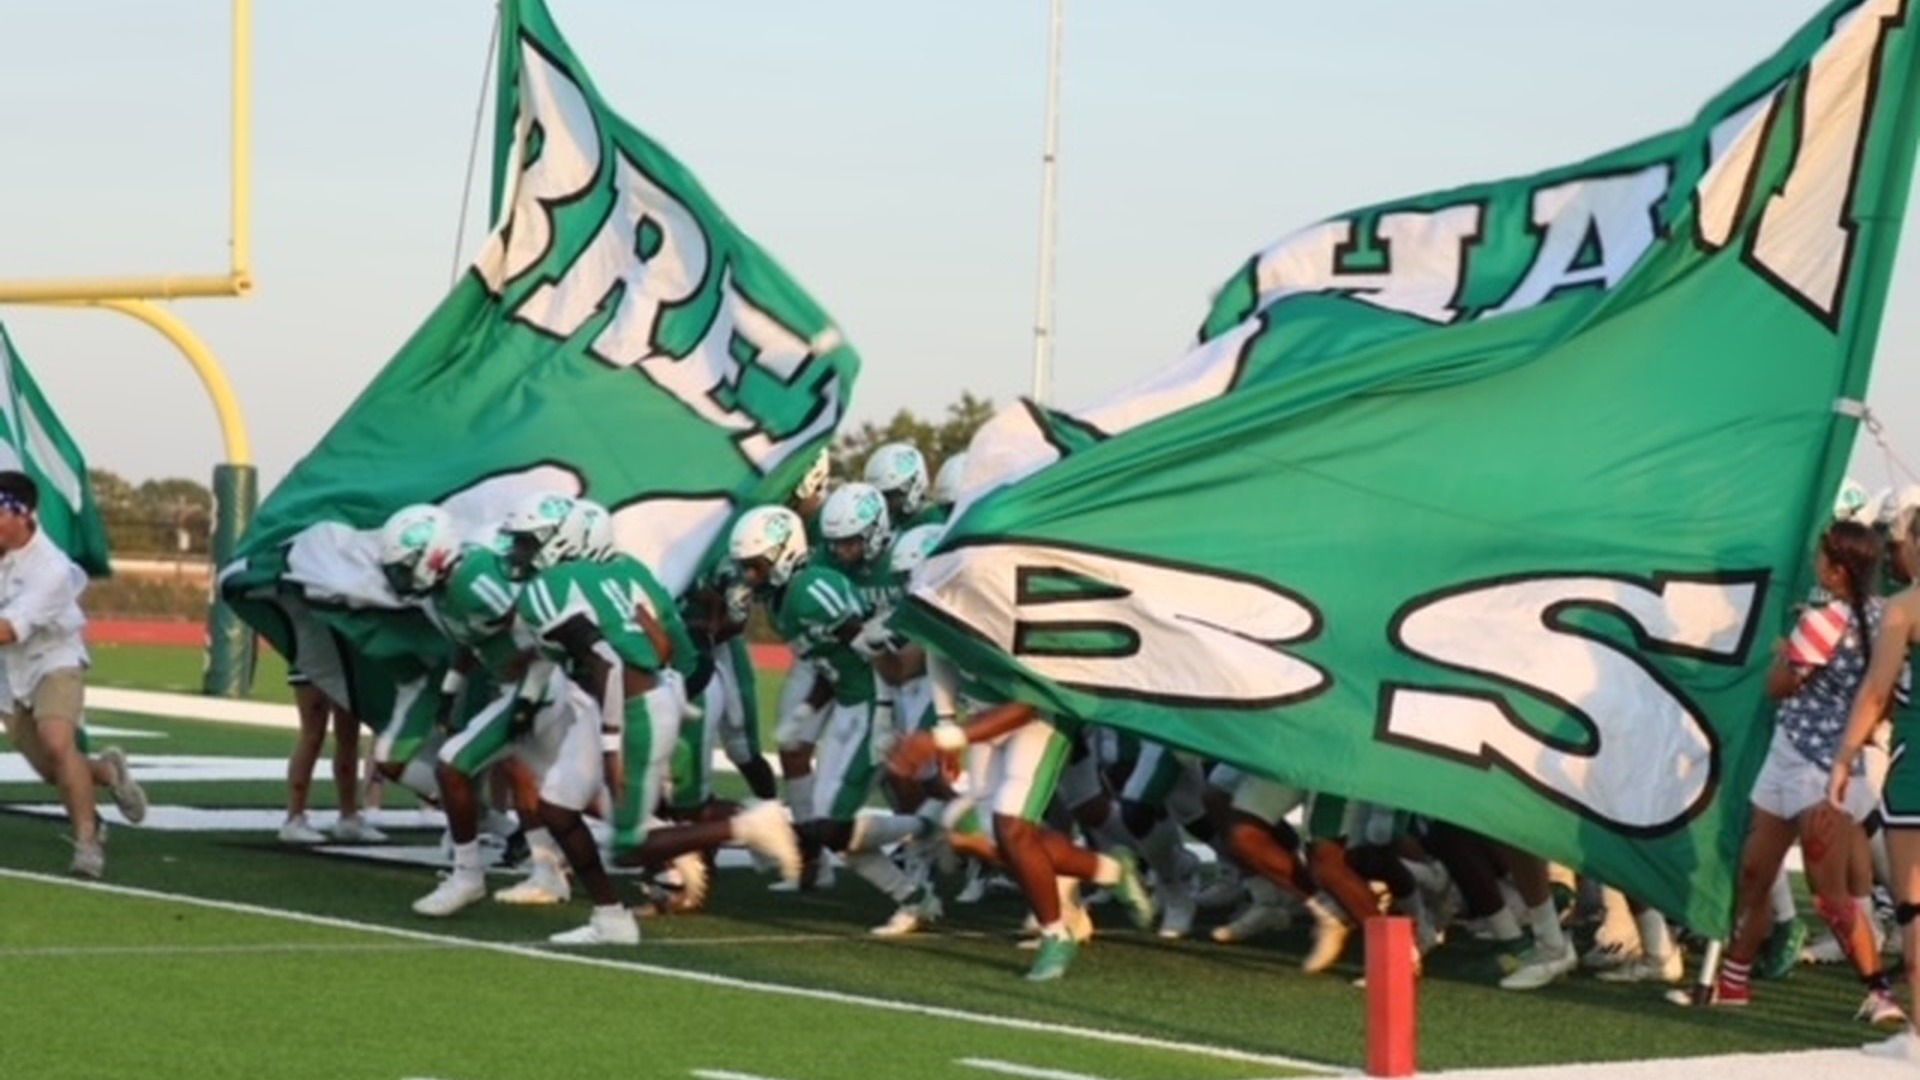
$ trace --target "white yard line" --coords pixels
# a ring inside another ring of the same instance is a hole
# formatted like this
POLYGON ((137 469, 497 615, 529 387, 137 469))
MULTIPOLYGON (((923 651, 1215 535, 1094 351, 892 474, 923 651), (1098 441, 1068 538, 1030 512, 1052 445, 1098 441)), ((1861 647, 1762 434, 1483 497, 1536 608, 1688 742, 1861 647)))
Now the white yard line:
POLYGON ((772 1078, 729 1070, 713 1069, 692 1069, 690 1074, 702 1080, 777 1080, 772 1078))
POLYGON ((1107 1078, 1089 1074, 1031 1066, 991 1059, 961 1058, 954 1062, 965 1067, 1011 1076, 1027 1078, 1031 1080, 1107 1080, 1107 1078))

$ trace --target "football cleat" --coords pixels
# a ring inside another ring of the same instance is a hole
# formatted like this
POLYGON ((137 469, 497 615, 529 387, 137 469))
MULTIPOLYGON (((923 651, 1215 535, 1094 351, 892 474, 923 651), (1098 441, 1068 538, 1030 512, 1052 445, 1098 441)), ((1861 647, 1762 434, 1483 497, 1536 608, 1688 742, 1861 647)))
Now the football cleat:
POLYGON ((610 910, 595 909, 588 923, 581 927, 551 935, 548 941, 558 945, 637 945, 641 939, 639 923, 625 907, 618 907, 610 910))
POLYGON ((571 895, 570 885, 564 868, 558 860, 544 853, 531 856, 532 868, 526 879, 516 884, 496 891, 493 895, 495 901, 512 905, 553 905, 567 902, 571 895))
POLYGON ((1531 990, 1543 987, 1575 969, 1579 963, 1579 957, 1571 942, 1566 942, 1561 950, 1555 951, 1536 945, 1523 956, 1518 967, 1499 981, 1500 988, 1514 990, 1531 990))
POLYGON ((1064 975, 1078 951, 1078 945, 1070 935, 1058 936, 1048 934, 1042 936, 1034 962, 1025 977, 1028 981, 1039 982, 1057 980, 1064 975))
POLYGON ((107 746, 100 752, 98 759, 108 770, 110 775, 109 786, 114 803, 128 823, 137 825, 143 821, 147 813, 148 799, 142 787, 132 777, 128 760, 123 750, 117 746, 107 746))
POLYGON ((486 883, 482 874, 456 871, 447 876, 432 892, 414 902, 412 908, 417 914, 437 918, 448 917, 486 897, 486 883))

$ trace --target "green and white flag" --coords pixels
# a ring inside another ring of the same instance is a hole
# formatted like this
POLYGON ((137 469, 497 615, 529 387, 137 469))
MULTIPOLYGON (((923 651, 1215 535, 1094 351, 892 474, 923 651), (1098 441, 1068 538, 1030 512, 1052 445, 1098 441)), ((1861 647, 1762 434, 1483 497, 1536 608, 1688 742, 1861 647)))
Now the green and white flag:
POLYGON ((970 502, 913 586, 906 625, 999 692, 1061 714, 1142 733, 1294 783, 1421 811, 1588 869, 1708 932, 1726 931, 1750 785, 1772 731, 1762 684, 1771 644, 1810 580, 1811 539, 1825 522, 1857 428, 1916 146, 1916 0, 1837 1, 1681 128, 1574 165, 1370 207, 1303 230, 1260 252, 1220 291, 1193 355, 1142 389, 1073 416, 1027 407, 1000 416, 969 454, 970 502))
POLYGON ((0 371, 6 382, 0 389, 0 469, 17 469, 27 473, 39 484, 40 500, 36 516, 49 538, 93 577, 110 574, 107 534, 93 494, 84 457, 39 389, 4 328, 0 326, 0 371))
POLYGON ((495 157, 505 178, 496 191, 496 229, 469 272, 312 451, 267 498, 223 579, 223 592, 241 615, 366 718, 381 720, 395 679, 442 648, 423 620, 398 608, 377 572, 377 531, 391 511, 413 502, 441 502, 470 535, 483 537, 515 501, 539 489, 585 495, 610 507, 621 547, 645 561, 672 589, 683 589, 738 509, 783 498, 830 440, 850 398, 859 362, 822 309, 720 209, 685 166, 608 108, 539 0, 510 0, 503 6, 495 157), (315 653, 319 645, 343 643, 340 670, 315 653))

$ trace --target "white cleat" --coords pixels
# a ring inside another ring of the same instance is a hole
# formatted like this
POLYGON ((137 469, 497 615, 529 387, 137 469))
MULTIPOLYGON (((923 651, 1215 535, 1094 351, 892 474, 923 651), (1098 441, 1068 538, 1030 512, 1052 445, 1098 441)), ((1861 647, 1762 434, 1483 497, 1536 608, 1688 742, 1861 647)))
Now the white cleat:
POLYGON ((944 914, 942 903, 930 888, 922 887, 918 899, 911 897, 898 908, 888 921, 870 931, 873 936, 886 938, 907 936, 916 933, 938 921, 944 914))
POLYGON ((782 885, 791 881, 797 887, 802 869, 802 859, 796 835, 781 804, 769 801, 739 812, 732 817, 730 824, 734 838, 751 852, 771 859, 777 865, 782 885))
POLYGON ((1575 969, 1579 963, 1579 957, 1571 942, 1566 942, 1562 951, 1554 952, 1536 945, 1524 954, 1518 967, 1499 981, 1501 988, 1513 990, 1531 990, 1543 987, 1575 969))
POLYGON ((558 860, 536 852, 532 858, 532 869, 526 879, 514 885, 495 891, 493 898, 498 902, 513 905, 536 906, 555 905, 567 902, 571 896, 570 885, 564 868, 558 860))
POLYGON ((573 930, 553 934, 548 939, 550 943, 560 945, 637 945, 641 939, 640 926, 630 911, 623 907, 615 911, 606 912, 596 909, 587 924, 573 930))
POLYGON ((443 880, 435 890, 413 903, 412 908, 417 914, 437 918, 449 917, 464 908, 485 898, 487 894, 484 876, 476 872, 455 871, 443 880))
POLYGON ((1848 959, 1840 942, 1830 934, 1826 934, 1803 949, 1800 958, 1801 963, 1819 965, 1840 963, 1848 959))
POLYGON ((99 761, 105 765, 111 774, 109 784, 111 794, 116 806, 128 823, 137 825, 143 821, 147 813, 148 799, 142 787, 133 779, 127 757, 119 746, 108 746, 103 748, 98 756, 99 761))

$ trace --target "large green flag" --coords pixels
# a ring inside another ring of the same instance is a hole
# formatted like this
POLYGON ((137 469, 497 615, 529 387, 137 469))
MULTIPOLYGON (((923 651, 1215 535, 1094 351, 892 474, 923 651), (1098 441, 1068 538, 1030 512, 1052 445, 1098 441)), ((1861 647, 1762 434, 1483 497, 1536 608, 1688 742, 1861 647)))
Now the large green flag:
POLYGON ((84 457, 39 389, 4 328, 0 327, 0 395, 0 468, 23 470, 37 482, 41 498, 36 516, 49 538, 92 576, 105 576, 110 572, 107 534, 95 501, 84 457))
POLYGON ((684 587, 739 508, 784 497, 831 438, 849 401, 859 362, 820 307, 729 219, 682 164, 608 108, 539 0, 510 0, 503 6, 496 157, 502 171, 494 232, 470 271, 326 435, 264 502, 222 586, 239 613, 368 720, 382 720, 396 680, 435 660, 441 645, 422 619, 402 611, 379 577, 375 539, 385 517, 405 503, 439 501, 472 536, 483 537, 515 501, 536 490, 558 490, 595 499, 612 508, 619 542, 675 588, 684 587))
POLYGON ((1066 716, 1130 729, 1291 782, 1442 816, 1587 869, 1710 932, 1726 931, 1750 785, 1771 735, 1762 675, 1774 637, 1810 582, 1810 540, 1824 523, 1856 430, 1916 147, 1915 0, 1833 2, 1778 52, 1713 100, 1685 127, 1565 168, 1378 205, 1307 228, 1262 251, 1220 291, 1193 355, 1144 387, 1074 415, 1020 407, 990 424, 969 457, 970 503, 915 583, 904 620, 991 688, 1066 716))

